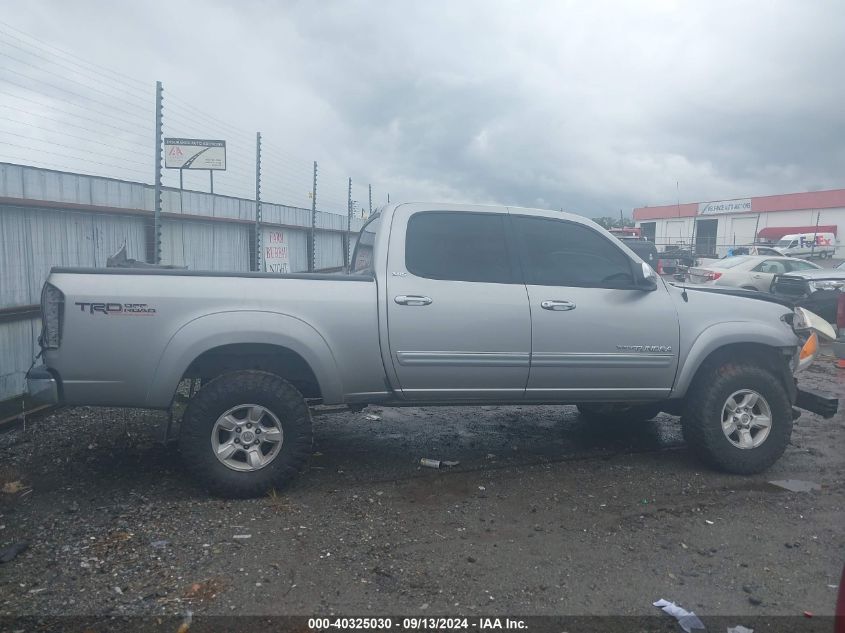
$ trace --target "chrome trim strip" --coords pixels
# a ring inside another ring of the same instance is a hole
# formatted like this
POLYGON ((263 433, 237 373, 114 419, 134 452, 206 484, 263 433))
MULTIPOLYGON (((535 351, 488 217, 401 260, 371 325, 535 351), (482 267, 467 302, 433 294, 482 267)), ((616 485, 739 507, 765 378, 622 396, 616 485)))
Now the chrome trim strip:
POLYGON ((531 360, 532 367, 570 367, 574 368, 593 367, 608 368, 667 367, 673 364, 675 358, 675 354, 627 353, 535 353, 531 360))
POLYGON ((529 353, 513 352, 456 352, 434 351, 398 351, 396 354, 399 364, 403 366, 441 366, 492 367, 528 367, 530 360, 529 353))

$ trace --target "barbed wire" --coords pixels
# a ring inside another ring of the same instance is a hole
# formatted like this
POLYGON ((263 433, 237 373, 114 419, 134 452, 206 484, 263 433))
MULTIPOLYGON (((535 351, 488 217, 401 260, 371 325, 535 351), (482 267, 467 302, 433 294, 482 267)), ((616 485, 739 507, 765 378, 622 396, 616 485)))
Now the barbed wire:
MULTIPOLYGON (((132 181, 152 182, 154 175, 155 85, 96 63, 26 33, 0 19, 0 58, 5 68, 0 80, 8 88, 0 105, 0 160, 18 164, 25 163, 76 173, 113 177, 117 174, 132 174, 132 181), (98 171, 85 165, 105 168, 98 171)), ((226 141, 227 169, 213 174, 214 192, 249 199, 255 198, 256 131, 192 104, 178 93, 165 89, 163 104, 163 132, 165 137, 218 138, 226 141)), ((262 201, 311 209, 313 182, 313 159, 306 159, 301 151, 287 152, 280 143, 263 135, 261 158, 262 201)), ((348 177, 335 164, 317 165, 317 210, 346 214, 348 177)), ((181 181, 188 188, 203 190, 211 188, 211 176, 199 170, 183 170, 181 181)), ((165 187, 179 186, 179 169, 163 169, 162 182, 165 187)))

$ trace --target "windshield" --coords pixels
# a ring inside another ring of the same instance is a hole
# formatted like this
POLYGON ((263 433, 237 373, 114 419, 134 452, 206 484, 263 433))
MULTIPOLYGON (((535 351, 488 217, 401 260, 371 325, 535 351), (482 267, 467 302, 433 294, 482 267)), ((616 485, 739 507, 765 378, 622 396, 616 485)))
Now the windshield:
POLYGON ((776 246, 781 247, 789 247, 792 243, 794 241, 787 239, 780 239, 776 244, 776 246))
POLYGON ((374 274, 374 269, 373 257, 375 236, 380 222, 380 214, 376 212, 364 225, 359 233, 352 259, 351 274, 374 274))

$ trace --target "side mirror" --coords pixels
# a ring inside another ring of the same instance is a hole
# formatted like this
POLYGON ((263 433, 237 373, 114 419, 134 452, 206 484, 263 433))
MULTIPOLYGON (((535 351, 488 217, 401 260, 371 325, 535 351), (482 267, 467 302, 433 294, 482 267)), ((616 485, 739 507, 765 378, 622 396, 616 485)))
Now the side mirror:
POLYGON ((637 287, 647 291, 652 291, 657 289, 657 273, 647 264, 642 261, 640 269, 635 268, 637 279, 636 278, 637 287))

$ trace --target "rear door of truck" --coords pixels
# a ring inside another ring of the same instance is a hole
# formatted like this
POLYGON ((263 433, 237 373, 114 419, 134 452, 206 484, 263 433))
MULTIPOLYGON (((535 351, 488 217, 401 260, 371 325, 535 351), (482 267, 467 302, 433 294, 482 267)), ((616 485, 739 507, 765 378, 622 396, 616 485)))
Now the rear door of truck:
POLYGON ((390 230, 387 275, 388 332, 391 357, 403 394, 413 400, 512 400, 523 396, 528 377, 531 325, 526 291, 506 238, 508 211, 470 207, 465 211, 439 211, 418 205, 400 205, 394 213, 390 230))

